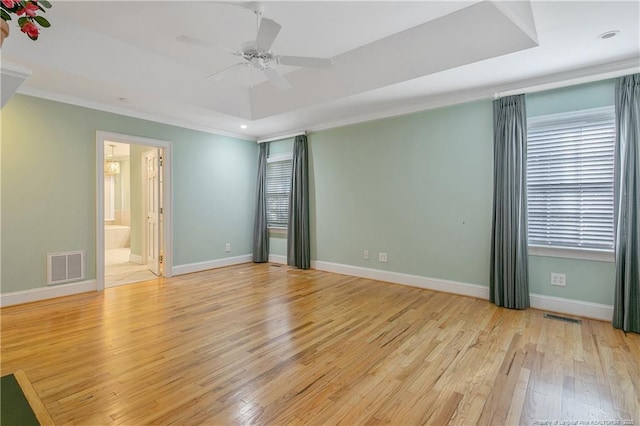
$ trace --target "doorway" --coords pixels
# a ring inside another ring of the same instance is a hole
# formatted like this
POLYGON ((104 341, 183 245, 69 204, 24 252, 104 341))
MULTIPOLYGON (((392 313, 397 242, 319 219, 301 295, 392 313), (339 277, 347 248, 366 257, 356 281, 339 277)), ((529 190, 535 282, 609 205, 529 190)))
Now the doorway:
POLYGON ((114 286, 172 276, 171 259, 172 246, 170 237, 172 228, 170 203, 171 197, 171 146, 170 142, 97 131, 96 143, 97 159, 97 244, 96 274, 98 290, 114 286))

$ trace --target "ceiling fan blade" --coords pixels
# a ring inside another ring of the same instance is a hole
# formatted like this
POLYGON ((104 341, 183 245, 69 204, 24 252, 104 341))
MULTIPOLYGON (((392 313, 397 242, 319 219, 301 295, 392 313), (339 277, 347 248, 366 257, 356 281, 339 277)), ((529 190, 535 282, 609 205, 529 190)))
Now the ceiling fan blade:
POLYGON ((207 81, 209 79, 215 80, 213 81, 218 81, 222 79, 229 74, 233 72, 242 68, 246 68, 249 64, 248 62, 240 62, 242 63, 237 63, 231 66, 217 72, 206 77, 207 81))
POLYGON ((209 48, 213 48, 227 52, 238 56, 242 56, 242 52, 237 50, 218 45, 214 43, 202 40, 188 36, 184 35, 180 35, 176 37, 177 41, 196 46, 204 47, 209 48))
POLYGON ((273 86, 280 90, 285 90, 291 88, 291 86, 285 78, 274 68, 268 68, 263 70, 264 74, 266 75, 273 86))
POLYGON ((331 68, 333 64, 332 60, 328 58, 301 57, 299 56, 277 56, 277 60, 279 64, 285 65, 305 67, 318 68, 331 68))
POLYGON ((272 20, 267 18, 263 18, 260 22, 260 24, 256 40, 256 46, 259 50, 268 51, 271 47, 281 28, 281 25, 272 20))

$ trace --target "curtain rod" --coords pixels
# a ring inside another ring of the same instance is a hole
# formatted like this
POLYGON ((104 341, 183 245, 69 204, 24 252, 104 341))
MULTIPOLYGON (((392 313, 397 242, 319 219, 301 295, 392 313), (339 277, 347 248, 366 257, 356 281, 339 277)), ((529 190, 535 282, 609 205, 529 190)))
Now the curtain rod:
POLYGON ((307 134, 306 130, 301 132, 293 133, 269 138, 256 140, 258 144, 263 143, 275 141, 292 138, 302 135, 306 135, 307 134))

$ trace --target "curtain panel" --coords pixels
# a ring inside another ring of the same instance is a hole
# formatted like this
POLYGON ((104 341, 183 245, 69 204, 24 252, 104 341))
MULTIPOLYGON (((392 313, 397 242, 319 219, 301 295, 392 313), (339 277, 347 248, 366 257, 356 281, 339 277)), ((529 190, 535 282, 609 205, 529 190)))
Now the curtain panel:
POLYGON ((615 93, 616 128, 616 139, 614 169, 614 218, 615 240, 615 265, 616 269, 613 326, 628 332, 640 333, 640 228, 639 224, 640 198, 640 73, 621 77, 616 80, 615 93))
POLYGON ((259 148, 258 167, 256 189, 256 202, 254 220, 253 243, 253 262, 260 263, 268 262, 269 252, 269 234, 267 224, 266 201, 266 176, 268 149, 268 143, 260 143, 259 148))
POLYGON ((310 239, 309 216, 309 189, 308 166, 307 139, 306 135, 295 136, 293 153, 291 191, 290 195, 288 229, 287 242, 287 261, 288 265, 303 269, 310 269, 310 239))
POLYGON ((493 104, 494 156, 492 234, 491 244, 490 301, 499 306, 515 309, 524 309, 530 306, 528 282, 527 202, 526 191, 527 127, 524 95, 516 95, 495 100, 493 104))

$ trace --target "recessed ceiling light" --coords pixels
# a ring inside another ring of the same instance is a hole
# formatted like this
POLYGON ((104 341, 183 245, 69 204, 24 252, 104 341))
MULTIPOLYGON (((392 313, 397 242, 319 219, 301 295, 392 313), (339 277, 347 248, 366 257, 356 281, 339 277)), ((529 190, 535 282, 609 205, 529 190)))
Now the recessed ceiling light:
POLYGON ((241 124, 243 125, 240 125, 241 130, 242 129, 246 129, 248 126, 245 124, 241 124))
POLYGON ((620 33, 620 31, 618 30, 610 30, 612 31, 608 31, 599 35, 599 38, 604 39, 609 39, 614 37, 620 33))

